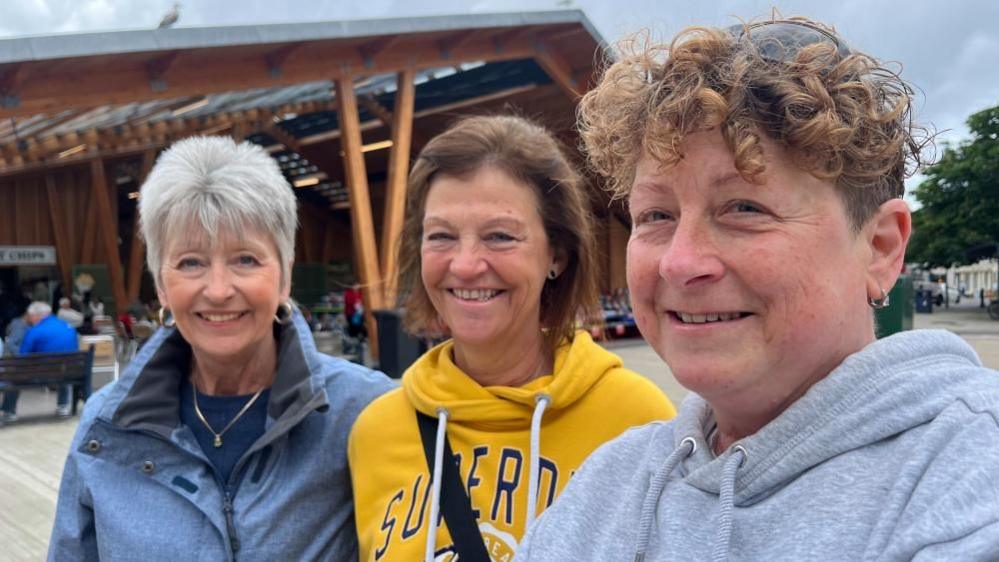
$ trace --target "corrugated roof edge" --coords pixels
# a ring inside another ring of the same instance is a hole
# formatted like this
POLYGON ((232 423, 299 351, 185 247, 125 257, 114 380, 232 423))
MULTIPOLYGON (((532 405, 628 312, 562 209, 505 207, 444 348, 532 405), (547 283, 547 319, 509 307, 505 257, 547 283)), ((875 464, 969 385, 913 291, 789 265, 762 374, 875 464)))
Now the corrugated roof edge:
POLYGON ((497 13, 399 18, 274 24, 242 26, 203 27, 115 31, 79 34, 66 34, 0 39, 0 64, 77 57, 247 45, 296 42, 384 35, 498 27, 574 23, 580 23, 603 48, 607 43, 580 9, 530 12, 497 13))

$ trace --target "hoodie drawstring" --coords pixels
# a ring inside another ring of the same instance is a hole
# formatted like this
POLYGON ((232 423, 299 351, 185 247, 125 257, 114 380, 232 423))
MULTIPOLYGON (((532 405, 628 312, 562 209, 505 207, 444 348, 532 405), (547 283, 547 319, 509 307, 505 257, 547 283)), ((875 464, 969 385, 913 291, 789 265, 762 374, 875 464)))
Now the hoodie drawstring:
POLYGON ((528 468, 528 491, 526 523, 524 529, 528 529, 536 517, 536 512, 538 497, 538 491, 540 475, 540 436, 541 422, 544 410, 551 401, 550 395, 540 394, 536 396, 536 404, 531 423, 530 444, 530 452, 528 468))
POLYGON ((652 522, 655 515, 659 497, 668 478, 682 460, 694 454, 697 448, 696 441, 691 437, 685 437, 680 444, 667 458, 665 462, 653 476, 649 490, 644 498, 639 525, 638 545, 636 549, 635 562, 643 562, 645 557, 649 541, 652 522))
POLYGON ((734 507, 734 490, 737 471, 745 462, 748 458, 748 454, 745 448, 740 445, 735 445, 723 468, 720 484, 719 502, 720 506, 716 528, 716 538, 712 553, 712 561, 717 562, 723 562, 728 560, 733 523, 732 522, 732 514, 734 507))
POLYGON ((446 434, 446 427, 449 415, 448 411, 440 406, 437 410, 438 418, 438 424, 435 445, 433 477, 432 482, 431 508, 425 554, 425 562, 433 562, 434 558, 436 541, 437 523, 439 516, 440 494, 442 475, 442 464, 446 434))

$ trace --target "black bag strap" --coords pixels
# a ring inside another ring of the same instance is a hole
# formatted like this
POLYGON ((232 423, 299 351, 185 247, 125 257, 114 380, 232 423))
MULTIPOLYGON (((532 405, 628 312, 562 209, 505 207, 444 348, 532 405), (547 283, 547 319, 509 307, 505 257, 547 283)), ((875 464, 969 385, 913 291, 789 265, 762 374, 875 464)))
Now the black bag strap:
MULTIPOLYGON (((490 562, 490 558, 486 549, 454 456, 448 440, 445 437, 443 454, 442 478, 440 494, 441 510, 452 539, 453 545, 459 556, 460 562, 490 562)), ((434 472, 434 459, 436 436, 439 420, 417 411, 417 419, 427 463, 430 470, 431 479, 434 472)), ((434 531, 437 521, 430 521, 430 532, 434 531)))

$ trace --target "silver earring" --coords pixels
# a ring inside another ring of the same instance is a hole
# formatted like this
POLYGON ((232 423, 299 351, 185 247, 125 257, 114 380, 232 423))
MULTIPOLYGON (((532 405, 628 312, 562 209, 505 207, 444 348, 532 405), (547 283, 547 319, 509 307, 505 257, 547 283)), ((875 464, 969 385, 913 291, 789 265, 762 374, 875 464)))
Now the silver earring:
POLYGON ((289 300, 284 302, 280 303, 274 317, 275 322, 280 325, 285 325, 291 322, 294 310, 289 300))
POLYGON ((554 268, 553 268, 551 269, 550 269, 547 275, 547 279, 551 280, 555 280, 558 276, 558 274, 554 268))
POLYGON ((878 299, 868 297, 868 303, 871 308, 876 310, 880 310, 886 308, 890 305, 890 297, 887 291, 883 288, 879 287, 882 296, 878 299))
POLYGON ((171 313, 170 317, 166 317, 167 309, 166 307, 161 307, 159 311, 159 317, 160 325, 167 328, 172 328, 175 324, 175 320, 171 313))

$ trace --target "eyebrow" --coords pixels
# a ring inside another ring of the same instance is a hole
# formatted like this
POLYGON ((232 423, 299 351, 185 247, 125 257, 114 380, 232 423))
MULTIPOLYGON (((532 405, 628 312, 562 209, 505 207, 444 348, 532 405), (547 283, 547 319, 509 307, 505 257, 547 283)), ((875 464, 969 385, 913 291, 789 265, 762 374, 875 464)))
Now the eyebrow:
MULTIPOLYGON (((487 228, 498 226, 506 226, 516 228, 523 228, 526 226, 524 222, 514 217, 498 217, 487 220, 482 227, 487 228)), ((424 218, 423 225, 428 226, 438 225, 452 227, 451 222, 443 218, 435 216, 429 216, 424 218)))
MULTIPOLYGON (((734 170, 712 178, 708 183, 708 188, 718 188, 738 180, 742 182, 747 182, 738 171, 734 170)), ((632 190, 639 187, 656 190, 661 189, 673 189, 672 182, 664 179, 657 179, 653 181, 644 181, 636 183, 632 190)))

